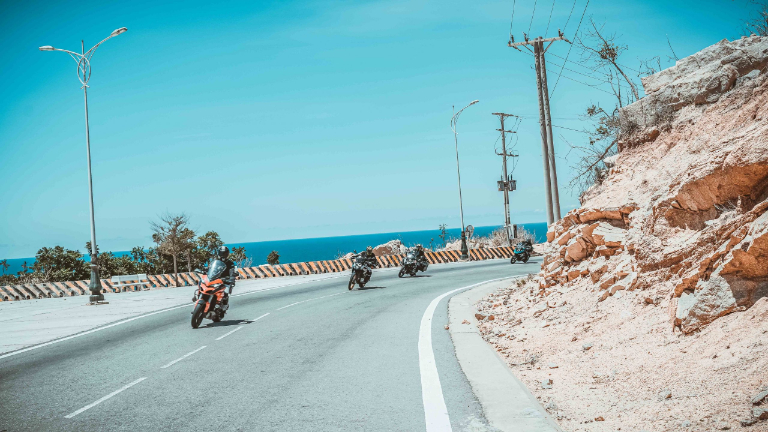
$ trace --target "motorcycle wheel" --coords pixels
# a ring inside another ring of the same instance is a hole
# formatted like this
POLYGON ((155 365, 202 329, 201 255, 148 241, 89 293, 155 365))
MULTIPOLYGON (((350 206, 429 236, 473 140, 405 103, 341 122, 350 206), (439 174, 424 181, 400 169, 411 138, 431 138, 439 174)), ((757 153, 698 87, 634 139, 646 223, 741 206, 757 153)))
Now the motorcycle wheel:
POLYGON ((199 302, 196 306, 193 312, 191 320, 191 324, 193 329, 197 329, 200 325, 204 317, 205 302, 199 302))
POLYGON ((529 259, 529 255, 527 254, 525 254, 521 260, 523 263, 527 263, 527 262, 529 259))
POLYGON ((401 268, 398 274, 399 279, 400 278, 403 278, 405 274, 405 268, 401 268))
POLYGON ((348 289, 351 290, 353 289, 356 281, 356 277, 355 273, 353 273, 350 278, 348 285, 348 289))
POLYGON ((515 255, 513 255, 510 260, 510 264, 514 264, 515 263, 517 259, 515 255))

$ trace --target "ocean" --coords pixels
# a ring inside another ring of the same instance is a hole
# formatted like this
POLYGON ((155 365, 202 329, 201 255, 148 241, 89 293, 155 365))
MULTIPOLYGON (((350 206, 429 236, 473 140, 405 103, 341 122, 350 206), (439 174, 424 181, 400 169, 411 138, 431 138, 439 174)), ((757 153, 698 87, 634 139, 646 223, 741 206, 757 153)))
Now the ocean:
MULTIPOLYGON (((399 239, 407 246, 412 246, 420 242, 425 248, 442 246, 442 241, 439 237, 440 230, 428 230, 329 237, 238 243, 227 243, 228 247, 245 247, 247 256, 253 259, 253 265, 266 264, 266 257, 273 249, 279 253, 281 263, 288 263, 335 259, 339 255, 354 251, 360 252, 370 245, 374 247, 392 240, 399 239)), ((522 228, 534 233, 537 242, 546 242, 547 223, 529 223, 517 225, 522 228)), ((24 258, 8 259, 9 268, 5 274, 14 274, 20 271, 25 261, 30 268, 36 259, 32 258, 24 258)), ((486 236, 501 226, 475 227, 474 236, 486 236)), ((461 230, 456 228, 446 230, 446 241, 460 237, 461 230)), ((114 252, 116 256, 127 255, 130 251, 118 251, 114 252)), ((89 259, 86 254, 85 259, 89 259)))

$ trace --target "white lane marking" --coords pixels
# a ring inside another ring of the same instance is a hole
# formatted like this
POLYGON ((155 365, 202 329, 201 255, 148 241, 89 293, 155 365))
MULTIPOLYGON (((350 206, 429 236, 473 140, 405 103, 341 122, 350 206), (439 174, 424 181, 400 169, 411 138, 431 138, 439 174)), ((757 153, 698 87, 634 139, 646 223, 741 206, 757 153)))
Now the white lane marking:
POLYGON ((441 295, 431 301, 422 318, 419 330, 418 348, 423 402, 427 432, 440 432, 452 430, 449 416, 445 402, 435 360, 432 343, 432 321, 434 313, 440 301, 451 294, 487 283, 513 278, 514 277, 504 277, 490 280, 452 290, 441 295))
POLYGON ((189 307, 189 303, 146 314, 131 318, 104 326, 66 337, 30 347, 2 355, 0 355, 0 359, 3 359, 36 349, 66 341, 72 339, 90 334, 113 327, 127 323, 136 320, 158 314, 185 307, 189 307))
POLYGON ((217 341, 222 339, 226 337, 243 328, 243 326, 240 326, 221 336, 215 339, 217 341))
POLYGON ((111 398, 129 388, 141 382, 148 377, 143 377, 113 392, 90 404, 64 417, 70 419, 87 410, 111 398))
POLYGON ((254 322, 263 318, 270 314, 271 313, 266 313, 256 318, 251 320, 247 320, 240 323, 242 324, 246 324, 254 322))
POLYGON ((203 346, 199 348, 189 353, 188 353, 181 357, 161 367, 161 369, 164 369, 169 367, 186 358, 200 351, 205 348, 207 346, 203 346))
POLYGON ((341 293, 334 294, 315 298, 313 298, 302 301, 297 302, 281 307, 275 310, 281 310, 292 306, 310 301, 324 298, 331 297, 343 294, 345 294, 345 292, 341 292, 341 293))
MULTIPOLYGON (((93 333, 130 322, 135 320, 185 307, 190 307, 193 303, 185 303, 180 305, 123 320, 104 326, 51 341, 29 347, 1 355, 0 360, 30 351, 48 346, 93 333)), ((270 288, 262 289, 234 295, 231 297, 236 297, 269 291, 277 289, 301 285, 313 282, 321 282, 327 279, 337 279, 344 275, 314 280, 310 280, 282 285, 270 288)))

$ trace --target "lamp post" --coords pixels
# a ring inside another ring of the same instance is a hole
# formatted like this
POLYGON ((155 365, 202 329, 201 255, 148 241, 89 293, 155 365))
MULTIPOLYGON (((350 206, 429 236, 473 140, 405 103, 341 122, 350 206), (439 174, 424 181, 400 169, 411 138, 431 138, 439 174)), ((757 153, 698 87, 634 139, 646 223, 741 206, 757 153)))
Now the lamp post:
POLYGON ((69 54, 77 64, 77 72, 79 81, 81 82, 84 93, 85 109, 85 125, 89 191, 91 234, 90 252, 91 262, 90 266, 91 270, 91 278, 89 286, 91 293, 90 300, 91 304, 96 304, 104 300, 99 274, 98 266, 96 263, 97 256, 94 213, 90 147, 88 114, 87 93, 88 84, 91 74, 90 60, 98 47, 107 40, 125 32, 128 29, 124 27, 115 30, 106 38, 94 46, 86 52, 84 50, 84 44, 81 40, 81 53, 72 52, 68 50, 58 49, 51 46, 41 46, 39 51, 60 51, 69 54))
POLYGON ((463 203, 462 198, 460 178, 459 157, 456 126, 459 116, 466 109, 480 101, 475 100, 454 114, 451 120, 451 127, 454 133, 457 164, 457 170, 458 184, 460 203, 460 209, 462 229, 461 234, 461 259, 465 260, 468 259, 468 249, 466 241, 466 232, 463 215, 463 203))

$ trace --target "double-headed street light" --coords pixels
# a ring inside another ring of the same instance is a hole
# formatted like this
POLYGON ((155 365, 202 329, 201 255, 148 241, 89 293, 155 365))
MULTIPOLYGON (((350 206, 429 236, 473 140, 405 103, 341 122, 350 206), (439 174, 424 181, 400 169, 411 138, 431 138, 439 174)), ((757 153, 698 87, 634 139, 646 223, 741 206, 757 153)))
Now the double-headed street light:
POLYGON ((458 147, 456 126, 459 116, 466 109, 480 101, 475 100, 454 114, 451 120, 451 127, 454 133, 457 164, 457 170, 460 205, 461 222, 462 226, 461 237, 462 244, 461 245, 461 259, 468 259, 468 248, 466 242, 466 231, 463 216, 463 206, 461 190, 458 147))
POLYGON ((90 206, 91 238, 91 249, 90 253, 91 259, 91 277, 89 288, 91 292, 90 301, 93 304, 104 300, 97 262, 97 256, 94 213, 90 147, 88 114, 87 95, 88 82, 91 75, 91 70, 90 61, 96 49, 107 40, 125 32, 127 28, 123 27, 113 31, 109 36, 94 46, 86 52, 84 50, 84 44, 81 40, 81 53, 72 52, 68 50, 58 49, 51 46, 41 46, 39 51, 60 51, 69 54, 77 64, 77 74, 84 90, 85 108, 85 123, 87 154, 88 175, 90 206))

